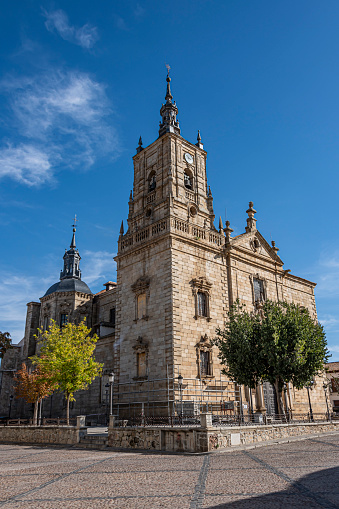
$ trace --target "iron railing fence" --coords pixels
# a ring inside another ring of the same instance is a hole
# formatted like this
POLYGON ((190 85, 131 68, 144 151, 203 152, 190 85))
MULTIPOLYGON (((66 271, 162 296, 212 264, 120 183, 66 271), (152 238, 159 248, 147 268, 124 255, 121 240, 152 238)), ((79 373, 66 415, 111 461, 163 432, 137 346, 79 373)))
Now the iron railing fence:
POLYGON ((85 425, 86 427, 97 426, 107 426, 109 422, 109 416, 107 413, 101 414, 103 413, 99 414, 87 414, 85 420, 85 425))
POLYGON ((262 414, 242 415, 222 415, 212 414, 212 424, 215 426, 244 426, 248 425, 287 424, 317 422, 322 422, 334 420, 335 418, 334 414, 320 413, 316 413, 296 414, 290 412, 283 414, 276 414, 268 415, 262 414))
MULTIPOLYGON (((219 427, 260 425, 279 424, 292 424, 326 422, 331 421, 335 418, 334 414, 321 413, 323 414, 314 413, 312 416, 310 413, 302 414, 275 414, 271 415, 257 414, 250 415, 230 414, 212 414, 212 426, 219 427)), ((200 416, 194 415, 189 415, 151 416, 147 416, 140 414, 127 417, 121 420, 115 419, 115 427, 173 427, 201 427, 201 422, 200 416)))
MULTIPOLYGON (((73 417, 69 419, 69 425, 66 418, 46 418, 38 419, 38 423, 35 425, 42 426, 76 426, 77 422, 77 418, 73 417)), ((27 419, 20 418, 18 419, 0 419, 0 426, 33 426, 33 418, 27 419)))
POLYGON ((115 422, 117 425, 122 424, 122 426, 135 427, 141 426, 160 427, 175 427, 179 426, 192 427, 192 426, 197 427, 201 426, 200 418, 195 415, 172 416, 155 416, 147 417, 143 415, 133 417, 120 421, 115 422))

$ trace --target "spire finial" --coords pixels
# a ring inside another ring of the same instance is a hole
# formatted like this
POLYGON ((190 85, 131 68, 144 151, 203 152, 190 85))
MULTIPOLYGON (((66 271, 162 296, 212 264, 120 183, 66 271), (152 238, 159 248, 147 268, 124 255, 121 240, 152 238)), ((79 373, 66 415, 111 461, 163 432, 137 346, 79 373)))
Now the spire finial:
POLYGON ((230 243, 231 238, 231 234, 233 231, 234 230, 230 228, 230 221, 227 220, 226 223, 226 227, 224 228, 225 236, 225 243, 226 245, 230 243))
POLYGON ((197 141, 196 146, 201 149, 203 149, 203 143, 202 145, 201 139, 200 130, 198 130, 197 139, 197 141))
POLYGON ((166 94, 165 98, 167 102, 161 106, 160 113, 162 120, 160 123, 159 133, 159 137, 168 132, 180 134, 179 122, 177 121, 176 117, 178 113, 178 109, 175 102, 176 101, 172 102, 173 97, 171 92, 170 85, 171 79, 169 75, 170 67, 167 63, 166 65, 167 71, 166 83, 167 81, 166 94))
POLYGON ((73 226, 72 224, 73 230, 73 234, 71 243, 70 248, 73 249, 71 248, 75 249, 76 247, 75 236, 76 228, 76 224, 78 221, 76 214, 73 220, 73 226))
POLYGON ((171 79, 169 75, 170 70, 170 66, 167 64, 166 65, 167 71, 167 75, 166 79, 167 83, 166 95, 165 98, 167 102, 171 102, 173 98, 173 97, 170 90, 170 83, 171 79))
POLYGON ((223 225, 221 216, 220 215, 219 222, 219 233, 222 233, 223 229, 223 225))
POLYGON ((121 236, 124 235, 124 225, 122 220, 120 231, 120 234, 121 236))
POLYGON ((140 153, 143 149, 142 144, 143 144, 141 135, 139 138, 138 146, 136 150, 137 153, 140 153))
POLYGON ((245 229, 246 233, 257 230, 256 229, 256 221, 258 221, 254 218, 254 214, 257 212, 253 207, 253 203, 251 200, 249 203, 249 209, 245 212, 248 214, 247 225, 245 229))
POLYGON ((271 243, 272 247, 276 254, 277 254, 277 253, 279 250, 280 249, 276 247, 276 244, 274 240, 272 240, 271 243))

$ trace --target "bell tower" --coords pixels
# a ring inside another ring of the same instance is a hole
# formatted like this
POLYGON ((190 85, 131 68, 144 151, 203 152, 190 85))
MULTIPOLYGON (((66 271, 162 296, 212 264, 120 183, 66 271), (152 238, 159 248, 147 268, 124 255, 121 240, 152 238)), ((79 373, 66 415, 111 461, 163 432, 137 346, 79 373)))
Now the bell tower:
POLYGON ((199 130, 196 144, 190 143, 181 136, 177 118, 178 108, 173 98, 170 87, 171 79, 167 73, 166 103, 161 106, 160 112, 161 118, 158 139, 147 147, 143 148, 141 136, 133 159, 134 165, 134 178, 133 189, 130 194, 127 236, 142 230, 150 225, 170 217, 177 217, 207 231, 217 231, 213 225, 214 217, 212 195, 207 183, 206 168, 206 158, 207 154, 204 150, 199 130))
POLYGON ((122 222, 118 243, 117 266, 117 295, 116 358, 119 363, 120 382, 160 378, 168 373, 173 375, 178 366, 182 365, 184 352, 190 344, 191 352, 185 375, 196 377, 196 344, 200 345, 200 337, 214 334, 216 326, 213 315, 218 312, 223 316, 223 311, 210 306, 208 297, 215 287, 212 281, 223 279, 220 273, 223 269, 221 251, 225 241, 222 228, 217 230, 214 225, 213 197, 207 181, 206 168, 206 154, 199 130, 196 143, 191 143, 182 137, 178 119, 178 109, 170 88, 171 78, 167 73, 165 102, 160 109, 161 118, 158 139, 144 148, 141 136, 133 159, 134 169, 134 180, 129 199, 129 210, 126 231, 122 222), (191 332, 184 331, 187 326, 191 332))

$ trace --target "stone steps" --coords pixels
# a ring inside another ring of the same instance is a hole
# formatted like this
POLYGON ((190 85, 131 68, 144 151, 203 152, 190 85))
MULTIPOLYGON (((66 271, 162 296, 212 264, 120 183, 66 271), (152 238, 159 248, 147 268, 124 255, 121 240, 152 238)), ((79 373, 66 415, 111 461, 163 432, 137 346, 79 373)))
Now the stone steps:
POLYGON ((85 434, 87 435, 80 436, 80 441, 78 445, 80 447, 92 449, 104 449, 108 447, 108 434, 89 434, 91 435, 85 434))

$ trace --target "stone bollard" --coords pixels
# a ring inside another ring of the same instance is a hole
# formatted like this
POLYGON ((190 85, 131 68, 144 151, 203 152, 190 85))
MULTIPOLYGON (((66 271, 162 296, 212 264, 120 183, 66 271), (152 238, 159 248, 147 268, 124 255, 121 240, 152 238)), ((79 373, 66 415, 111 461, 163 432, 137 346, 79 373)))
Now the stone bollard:
POLYGON ((86 427, 85 422, 86 416, 82 415, 78 416, 77 417, 77 423, 76 425, 77 429, 86 427))
POLYGON ((200 419, 201 427, 203 428, 207 428, 212 427, 212 413, 207 412, 205 413, 201 413, 200 415, 200 419))
POLYGON ((115 417, 117 416, 113 415, 110 415, 109 418, 109 428, 114 428, 115 426, 115 417))

